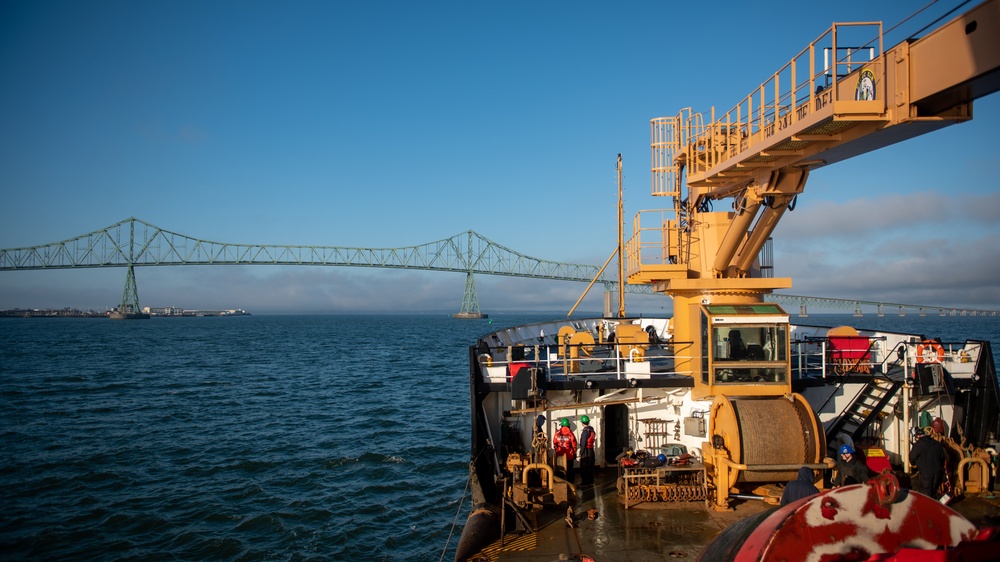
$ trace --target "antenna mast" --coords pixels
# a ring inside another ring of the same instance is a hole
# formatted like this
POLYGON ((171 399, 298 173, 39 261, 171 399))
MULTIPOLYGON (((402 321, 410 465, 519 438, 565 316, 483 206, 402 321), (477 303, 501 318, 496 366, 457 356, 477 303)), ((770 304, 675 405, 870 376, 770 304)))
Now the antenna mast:
POLYGON ((617 251, 619 264, 618 273, 618 317, 623 319, 626 315, 625 310, 625 300, 624 248, 623 191, 622 156, 619 152, 617 160, 618 203, 618 247, 617 251))

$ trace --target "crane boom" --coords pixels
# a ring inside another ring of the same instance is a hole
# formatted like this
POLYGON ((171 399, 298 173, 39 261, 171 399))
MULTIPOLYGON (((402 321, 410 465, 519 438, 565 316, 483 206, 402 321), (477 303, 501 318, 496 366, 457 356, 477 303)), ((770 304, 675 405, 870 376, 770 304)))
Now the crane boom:
POLYGON ((645 255, 634 245, 629 268, 630 283, 652 283, 678 277, 693 277, 685 269, 695 268, 695 277, 743 277, 766 237, 762 231, 753 236, 748 251, 732 252, 733 241, 761 227, 771 229, 780 217, 777 203, 786 202, 802 191, 809 171, 971 119, 973 100, 1000 90, 1000 1, 988 0, 916 41, 906 41, 882 53, 882 23, 836 23, 726 114, 718 117, 713 112, 707 126, 702 116, 685 109, 674 117, 652 119, 653 195, 674 197, 676 213, 689 220, 678 220, 675 227, 684 230, 676 239, 665 240, 665 264, 684 267, 646 269, 643 265, 665 265, 641 260, 645 255), (719 252, 703 253, 702 265, 684 259, 693 253, 677 246, 694 242, 689 233, 697 213, 709 200, 736 198, 736 219, 719 252), (874 31, 875 38, 867 49, 843 46, 846 35, 864 30, 874 31), (835 54, 833 64, 820 65, 821 53, 835 54), (762 221, 751 221, 763 205, 762 221))

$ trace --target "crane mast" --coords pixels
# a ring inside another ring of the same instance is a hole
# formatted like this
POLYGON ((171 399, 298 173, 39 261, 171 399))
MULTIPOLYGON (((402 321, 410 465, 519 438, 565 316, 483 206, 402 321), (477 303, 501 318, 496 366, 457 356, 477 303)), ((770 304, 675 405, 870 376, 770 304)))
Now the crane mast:
POLYGON ((810 171, 973 118, 973 100, 1000 90, 1000 0, 987 0, 924 36, 884 49, 881 22, 836 23, 726 113, 718 116, 713 108, 708 117, 685 108, 675 116, 651 119, 652 195, 672 198, 674 208, 664 211, 639 211, 633 222, 633 232, 625 247, 628 283, 652 285, 654 290, 671 296, 674 304, 674 339, 679 358, 677 370, 694 376, 696 395, 715 396, 723 369, 730 344, 722 326, 756 325, 763 341, 758 345, 771 347, 756 366, 768 373, 784 364, 785 375, 773 377, 772 385, 748 385, 738 389, 742 395, 773 395, 790 393, 788 354, 779 353, 782 322, 787 325, 787 314, 762 299, 768 292, 791 287, 791 279, 766 276, 757 257, 783 215, 803 192, 810 171), (732 210, 712 211, 713 203, 730 200, 732 210))

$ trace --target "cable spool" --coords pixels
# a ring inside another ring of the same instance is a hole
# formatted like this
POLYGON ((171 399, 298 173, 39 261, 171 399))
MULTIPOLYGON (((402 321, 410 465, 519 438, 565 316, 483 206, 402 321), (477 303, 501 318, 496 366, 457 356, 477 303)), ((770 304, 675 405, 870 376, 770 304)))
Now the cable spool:
MULTIPOLYGON (((801 395, 793 394, 788 397, 732 398, 717 396, 712 406, 712 434, 721 436, 730 459, 737 464, 754 465, 773 465, 777 464, 798 465, 821 462, 825 449, 825 436, 812 409, 801 395)), ((797 469, 782 472, 754 470, 740 470, 734 482, 786 482, 797 477, 797 469)))

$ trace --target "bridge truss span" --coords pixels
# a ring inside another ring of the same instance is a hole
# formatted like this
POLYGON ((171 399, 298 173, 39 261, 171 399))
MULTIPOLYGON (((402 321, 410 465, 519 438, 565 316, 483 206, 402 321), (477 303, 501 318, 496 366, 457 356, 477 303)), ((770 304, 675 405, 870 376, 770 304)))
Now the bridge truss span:
MULTIPOLYGON (((139 266, 219 265, 345 266, 408 269, 465 273, 467 277, 461 313, 480 313, 473 276, 480 274, 590 283, 602 269, 592 265, 565 263, 531 257, 499 244, 471 230, 444 239, 415 246, 392 248, 239 244, 208 241, 166 230, 132 217, 107 227, 63 241, 29 247, 0 249, 0 271, 118 267, 128 268, 121 308, 134 312, 139 310, 133 268, 139 266)), ((887 310, 899 313, 932 313, 955 316, 997 316, 1000 311, 811 297, 773 293, 766 300, 799 307, 799 316, 807 316, 807 306, 826 308, 853 309, 856 315, 873 308, 879 316, 887 310)), ((626 292, 634 294, 655 294, 649 285, 625 284, 626 292)), ((602 284, 606 292, 617 291, 617 281, 602 275, 596 282, 602 284)))
MULTIPOLYGON (((445 239, 414 246, 394 248, 376 248, 224 243, 200 239, 167 230, 136 218, 131 217, 107 227, 63 241, 29 247, 0 249, 0 271, 116 267, 132 268, 142 266, 213 265, 273 265, 367 267, 459 272, 467 274, 466 293, 461 312, 479 312, 472 276, 482 274, 565 281, 590 282, 598 276, 600 268, 590 265, 565 263, 531 257, 499 244, 471 230, 445 239)), ((611 292, 618 282, 605 277, 596 280, 611 292)), ((646 286, 627 286, 630 292, 649 293, 646 286)), ((137 297, 130 295, 129 302, 137 307, 137 297)))
MULTIPOLYGON (((448 238, 415 246, 392 248, 376 248, 227 243, 204 240, 166 230, 136 218, 130 218, 107 227, 63 241, 31 247, 0 249, 0 267, 1 271, 101 267, 203 265, 295 265, 372 267, 464 272, 586 282, 592 280, 599 270, 594 266, 544 260, 528 256, 496 243, 471 230, 448 238)), ((606 278, 600 282, 614 283, 606 278)))

